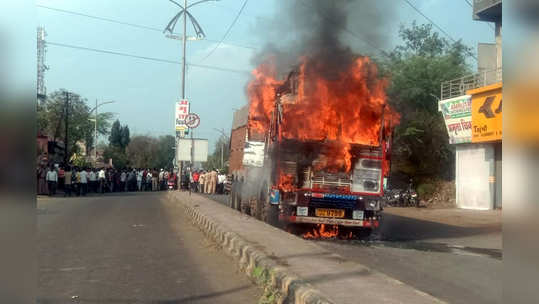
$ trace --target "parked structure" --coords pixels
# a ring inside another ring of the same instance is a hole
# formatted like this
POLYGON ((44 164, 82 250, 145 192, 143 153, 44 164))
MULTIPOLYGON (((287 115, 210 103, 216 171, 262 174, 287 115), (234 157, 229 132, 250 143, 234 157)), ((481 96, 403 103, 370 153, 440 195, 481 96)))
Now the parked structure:
POLYGON ((485 22, 493 22, 495 26, 495 43, 491 44, 483 43, 478 44, 478 73, 445 82, 441 84, 441 99, 439 103, 439 108, 445 120, 451 144, 456 144, 456 178, 456 203, 458 207, 470 209, 493 209, 502 207, 502 38, 501 34, 502 22, 502 0, 474 0, 473 7, 473 19, 485 22))

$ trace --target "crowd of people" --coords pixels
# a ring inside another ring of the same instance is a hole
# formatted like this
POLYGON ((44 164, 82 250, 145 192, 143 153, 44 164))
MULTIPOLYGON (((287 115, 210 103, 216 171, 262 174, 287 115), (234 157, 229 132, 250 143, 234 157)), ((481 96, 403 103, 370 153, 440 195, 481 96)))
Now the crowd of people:
POLYGON ((188 176, 190 183, 191 191, 196 192, 210 194, 226 194, 225 188, 225 184, 227 180, 227 176, 215 168, 209 171, 201 170, 195 170, 188 176))
POLYGON ((89 193, 105 193, 133 191, 159 191, 178 188, 178 177, 172 170, 131 168, 125 169, 101 168, 83 168, 68 166, 39 166, 37 172, 37 194, 53 196, 60 190, 67 196, 75 195, 78 196, 83 196, 89 193))

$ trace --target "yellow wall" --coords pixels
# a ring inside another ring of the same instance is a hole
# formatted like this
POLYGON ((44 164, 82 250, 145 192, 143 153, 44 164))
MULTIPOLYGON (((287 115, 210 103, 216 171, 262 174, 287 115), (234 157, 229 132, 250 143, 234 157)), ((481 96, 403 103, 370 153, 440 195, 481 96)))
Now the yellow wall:
POLYGON ((498 141, 502 140, 502 83, 495 84, 468 91, 466 93, 472 96, 472 143, 498 141))

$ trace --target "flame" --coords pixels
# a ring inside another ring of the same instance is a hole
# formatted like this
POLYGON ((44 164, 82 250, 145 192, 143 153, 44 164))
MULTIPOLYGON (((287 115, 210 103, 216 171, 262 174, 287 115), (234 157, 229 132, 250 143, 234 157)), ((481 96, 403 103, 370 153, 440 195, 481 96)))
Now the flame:
MULTIPOLYGON (((400 115, 387 105, 387 97, 385 91, 388 85, 388 79, 378 77, 378 67, 367 57, 358 56, 348 67, 338 72, 336 76, 328 77, 321 71, 332 70, 331 62, 321 62, 307 56, 299 58, 301 63, 298 70, 296 94, 281 98, 282 118, 280 131, 283 138, 305 141, 322 141, 328 143, 325 150, 326 155, 320 162, 323 166, 316 169, 325 169, 333 171, 343 169, 349 172, 352 165, 351 144, 378 146, 382 116, 386 127, 395 126, 400 120, 400 115), (292 103, 288 98, 293 98, 292 103)), ((278 79, 273 57, 260 64, 253 72, 253 77, 248 86, 249 108, 249 128, 256 132, 265 132, 269 129, 277 97, 278 88, 284 85, 287 81, 278 79)))
POLYGON ((295 190, 296 188, 294 180, 295 180, 294 175, 290 174, 281 173, 279 177, 279 187, 282 191, 287 192, 291 192, 295 190))
POLYGON ((328 227, 327 228, 325 224, 317 224, 313 230, 304 234, 303 233, 303 238, 308 239, 330 238, 338 237, 339 233, 339 229, 338 225, 328 225, 328 227))

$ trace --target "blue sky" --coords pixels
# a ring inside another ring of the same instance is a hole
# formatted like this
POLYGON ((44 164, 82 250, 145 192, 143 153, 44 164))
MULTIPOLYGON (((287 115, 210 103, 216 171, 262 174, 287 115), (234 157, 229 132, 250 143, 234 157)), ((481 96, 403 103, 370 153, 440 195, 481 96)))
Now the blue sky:
MULTIPOLYGON (((116 103, 104 106, 101 111, 115 112, 122 123, 129 125, 132 134, 157 135, 174 134, 173 118, 174 102, 180 98, 181 65, 157 62, 48 45, 46 62, 50 69, 46 72, 45 83, 49 93, 61 87, 77 92, 94 104, 96 99, 100 101, 116 100, 116 103)), ((68 14, 37 7, 38 24, 45 27, 48 34, 47 41, 177 61, 181 61, 181 41, 166 39, 161 32, 131 27, 68 14)), ((190 66, 187 74, 186 95, 192 104, 191 109, 201 117, 201 124, 195 131, 195 137, 209 138, 211 151, 215 141, 220 135, 214 128, 229 132, 233 110, 247 103, 245 89, 250 74, 227 72, 190 66)), ((166 0, 38 0, 36 4, 162 29, 177 12, 177 6, 166 0)), ((457 40, 461 37, 465 43, 475 49, 478 42, 494 42, 493 29, 485 23, 472 20, 472 8, 463 0, 408 0, 457 40)), ((278 1, 297 1, 293 0, 250 0, 240 18, 225 41, 234 44, 262 48, 267 39, 262 32, 256 30, 260 21, 269 21, 276 13, 278 1)), ((207 41, 193 41, 188 43, 187 62, 246 71, 252 70, 251 57, 257 53, 251 49, 223 44, 206 60, 201 61, 217 43, 207 41)), ((202 4, 190 10, 203 28, 209 40, 220 40, 242 5, 244 0, 223 0, 202 4)), ((410 24, 414 19, 419 23, 429 23, 426 19, 417 13, 404 0, 387 0, 395 6, 395 20, 387 25, 387 48, 398 44, 397 32, 400 24, 410 24)), ((362 29, 350 29, 360 34, 362 29)))

